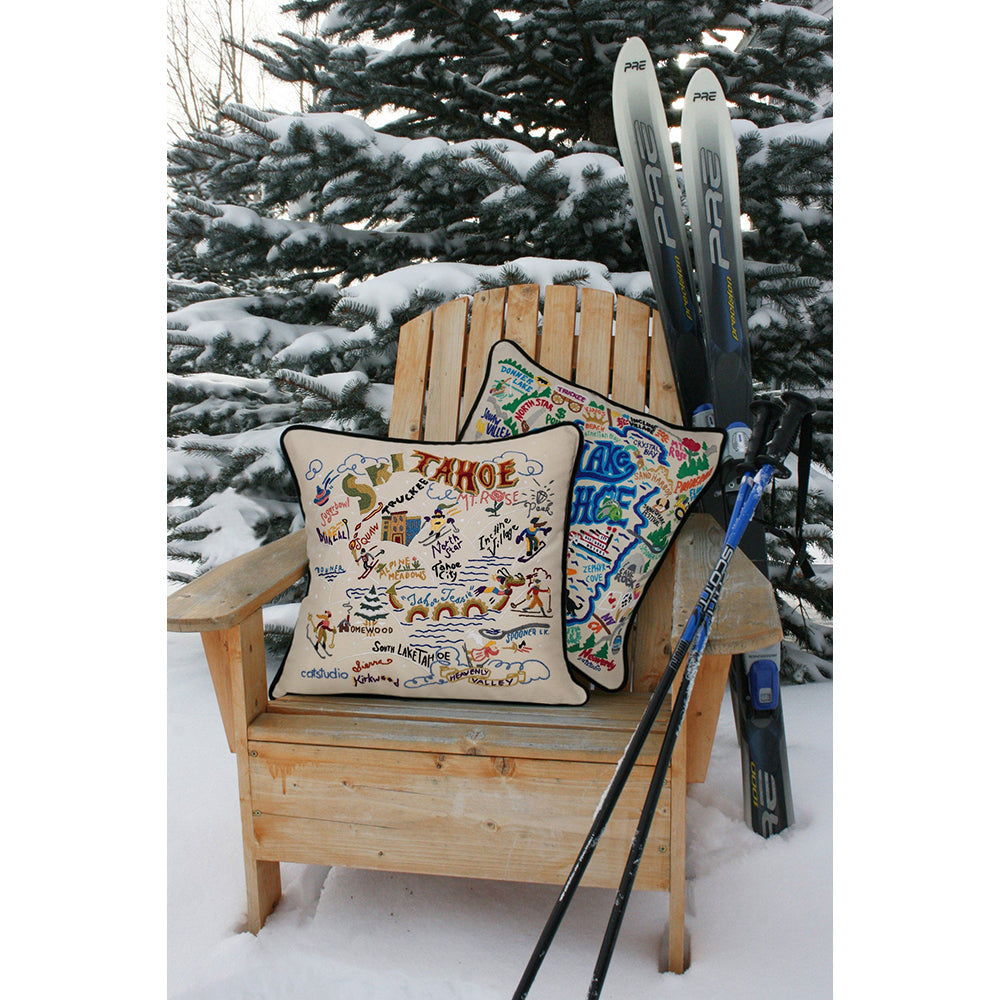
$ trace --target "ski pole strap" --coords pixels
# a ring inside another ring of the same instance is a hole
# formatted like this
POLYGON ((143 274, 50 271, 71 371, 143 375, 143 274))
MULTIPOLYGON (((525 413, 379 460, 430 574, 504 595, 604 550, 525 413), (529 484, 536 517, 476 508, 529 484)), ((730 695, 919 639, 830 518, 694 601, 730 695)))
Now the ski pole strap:
POLYGON ((807 579, 814 575, 806 550, 804 530, 812 447, 812 428, 813 424, 812 413, 808 412, 802 419, 799 435, 797 472, 798 476, 794 546, 794 554, 785 576, 786 582, 790 581, 796 566, 800 567, 803 577, 807 579))
POLYGON ((763 454, 758 455, 756 462, 758 469, 768 464, 774 467, 774 477, 780 479, 789 478, 792 473, 783 465, 805 418, 815 410, 815 405, 809 398, 798 392, 788 391, 781 396, 786 405, 777 427, 763 454))
POLYGON ((753 419, 752 429, 745 456, 737 468, 741 473, 756 471, 756 458, 763 444, 770 439, 775 429, 782 409, 780 404, 772 398, 760 398, 753 401, 751 405, 751 412, 753 419))
POLYGON ((775 468, 775 478, 789 478, 792 474, 783 464, 797 436, 798 440, 798 483, 796 503, 796 519, 794 536, 789 539, 793 548, 793 554, 784 581, 789 582, 796 566, 800 567, 804 577, 809 578, 815 574, 807 558, 804 528, 812 446, 812 415, 816 408, 814 402, 799 392, 788 391, 781 397, 787 406, 763 455, 757 455, 758 466, 769 465, 775 468))

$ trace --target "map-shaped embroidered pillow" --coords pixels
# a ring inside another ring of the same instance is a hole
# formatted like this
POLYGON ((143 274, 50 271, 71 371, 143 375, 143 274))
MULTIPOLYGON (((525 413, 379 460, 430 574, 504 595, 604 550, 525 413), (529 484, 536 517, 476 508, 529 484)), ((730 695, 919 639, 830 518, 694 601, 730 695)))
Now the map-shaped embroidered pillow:
POLYGON ((725 436, 719 429, 685 429, 624 407, 595 392, 559 378, 533 361, 513 341, 498 341, 491 350, 484 383, 463 427, 462 440, 499 439, 569 420, 582 430, 584 438, 572 499, 567 566, 568 597, 566 635, 569 662, 598 685, 614 691, 625 682, 627 638, 637 604, 695 500, 717 471, 725 436))
POLYGON ((587 692, 570 678, 564 643, 566 529, 573 474, 581 444, 580 430, 568 423, 507 441, 472 444, 374 438, 303 426, 290 427, 282 434, 281 445, 298 487, 307 537, 309 583, 288 652, 271 688, 272 698, 288 694, 361 694, 573 704, 586 702, 587 692))

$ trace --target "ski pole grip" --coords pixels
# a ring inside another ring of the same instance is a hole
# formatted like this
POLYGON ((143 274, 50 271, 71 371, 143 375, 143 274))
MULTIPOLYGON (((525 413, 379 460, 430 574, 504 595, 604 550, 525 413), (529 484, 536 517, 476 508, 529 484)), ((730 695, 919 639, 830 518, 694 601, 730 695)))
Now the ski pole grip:
POLYGON ((756 458, 764 443, 769 440, 773 433, 782 409, 781 405, 773 398, 766 397, 756 399, 752 402, 750 407, 753 420, 753 425, 745 457, 738 467, 740 472, 754 471, 757 467, 756 458))
POLYGON ((786 407, 772 437, 768 443, 764 454, 760 455, 757 460, 758 467, 768 464, 776 468, 775 477, 783 479, 791 477, 791 472, 783 466, 804 418, 815 410, 815 403, 803 394, 791 390, 781 395, 786 407))

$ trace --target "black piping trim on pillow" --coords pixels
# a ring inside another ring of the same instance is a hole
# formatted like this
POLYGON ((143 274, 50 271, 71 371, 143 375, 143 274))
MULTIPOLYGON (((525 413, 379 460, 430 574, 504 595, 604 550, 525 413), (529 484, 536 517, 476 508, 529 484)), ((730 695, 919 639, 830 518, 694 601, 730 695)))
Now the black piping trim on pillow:
MULTIPOLYGON (((481 442, 448 441, 375 436, 306 424, 291 424, 282 431, 279 442, 285 463, 291 475, 297 499, 305 521, 305 512, 298 480, 285 444, 285 436, 295 430, 306 430, 341 437, 377 443, 408 445, 414 447, 425 445, 446 447, 471 446, 481 442)), ((575 671, 568 658, 565 623, 567 616, 568 589, 566 583, 568 544, 573 492, 573 479, 571 479, 565 494, 565 508, 563 522, 563 539, 561 559, 562 577, 560 604, 562 618, 561 641, 563 661, 569 681, 584 691, 586 698, 582 704, 589 700, 590 690, 588 686, 579 682, 574 676, 575 671)), ((574 423, 568 421, 516 435, 519 440, 550 431, 556 427, 571 427, 576 433, 576 458, 572 464, 575 469, 583 449, 584 432, 574 423)), ((268 698, 274 698, 274 692, 292 648, 291 642, 268 689, 268 698)), ((559 703, 535 702, 520 702, 514 699, 498 699, 495 703, 544 705, 555 708, 564 707, 559 703)), ((366 693, 365 697, 376 697, 404 701, 412 701, 417 699, 385 693, 366 693)), ((418 700, 463 702, 474 701, 478 699, 454 699, 425 697, 418 700)), ((313 577, 310 566, 308 573, 306 597, 311 589, 313 577)), ((351 692, 339 692, 334 695, 317 695, 321 697, 339 696, 356 697, 351 692)))
MULTIPOLYGON (((701 435, 707 434, 719 434, 719 460, 713 473, 703 486, 699 496, 713 487, 721 471, 721 460, 727 437, 725 430, 718 428, 699 428, 672 423, 654 415, 624 405, 613 399, 561 376, 532 359, 515 341, 499 340, 490 347, 484 370, 484 380, 459 434, 460 439, 464 436, 476 415, 486 394, 495 352, 501 348, 513 350, 529 365, 540 370, 553 379, 574 387, 614 408, 677 432, 701 435)), ((639 599, 634 606, 625 634, 622 649, 623 674, 620 683, 613 687, 604 683, 595 675, 589 674, 570 663, 571 671, 608 691, 620 691, 632 673, 631 653, 632 633, 651 582, 676 540, 681 534, 691 512, 698 504, 696 500, 683 514, 666 547, 649 574, 639 599)), ((577 460, 577 466, 584 456, 582 445, 577 460)), ((566 617, 564 608, 564 627, 566 617)))

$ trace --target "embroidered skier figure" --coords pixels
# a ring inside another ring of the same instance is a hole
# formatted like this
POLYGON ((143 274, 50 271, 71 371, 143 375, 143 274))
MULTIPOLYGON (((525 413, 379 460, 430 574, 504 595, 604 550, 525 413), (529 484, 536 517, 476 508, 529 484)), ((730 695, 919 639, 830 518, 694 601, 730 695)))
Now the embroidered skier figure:
POLYGON ((313 644, 317 654, 321 654, 321 646, 323 655, 329 655, 328 649, 334 646, 335 631, 331 624, 332 613, 329 609, 313 615, 311 612, 308 616, 309 626, 315 637, 313 644))
POLYGON ((511 608, 516 610, 525 615, 537 615, 543 617, 551 616, 551 587, 548 585, 552 575, 540 567, 536 567, 528 576, 526 593, 520 600, 511 602, 511 608))
POLYGON ((365 579, 379 564, 378 559, 385 554, 385 550, 380 548, 376 552, 360 546, 354 546, 352 542, 352 546, 350 550, 356 561, 363 570, 358 579, 365 579))

